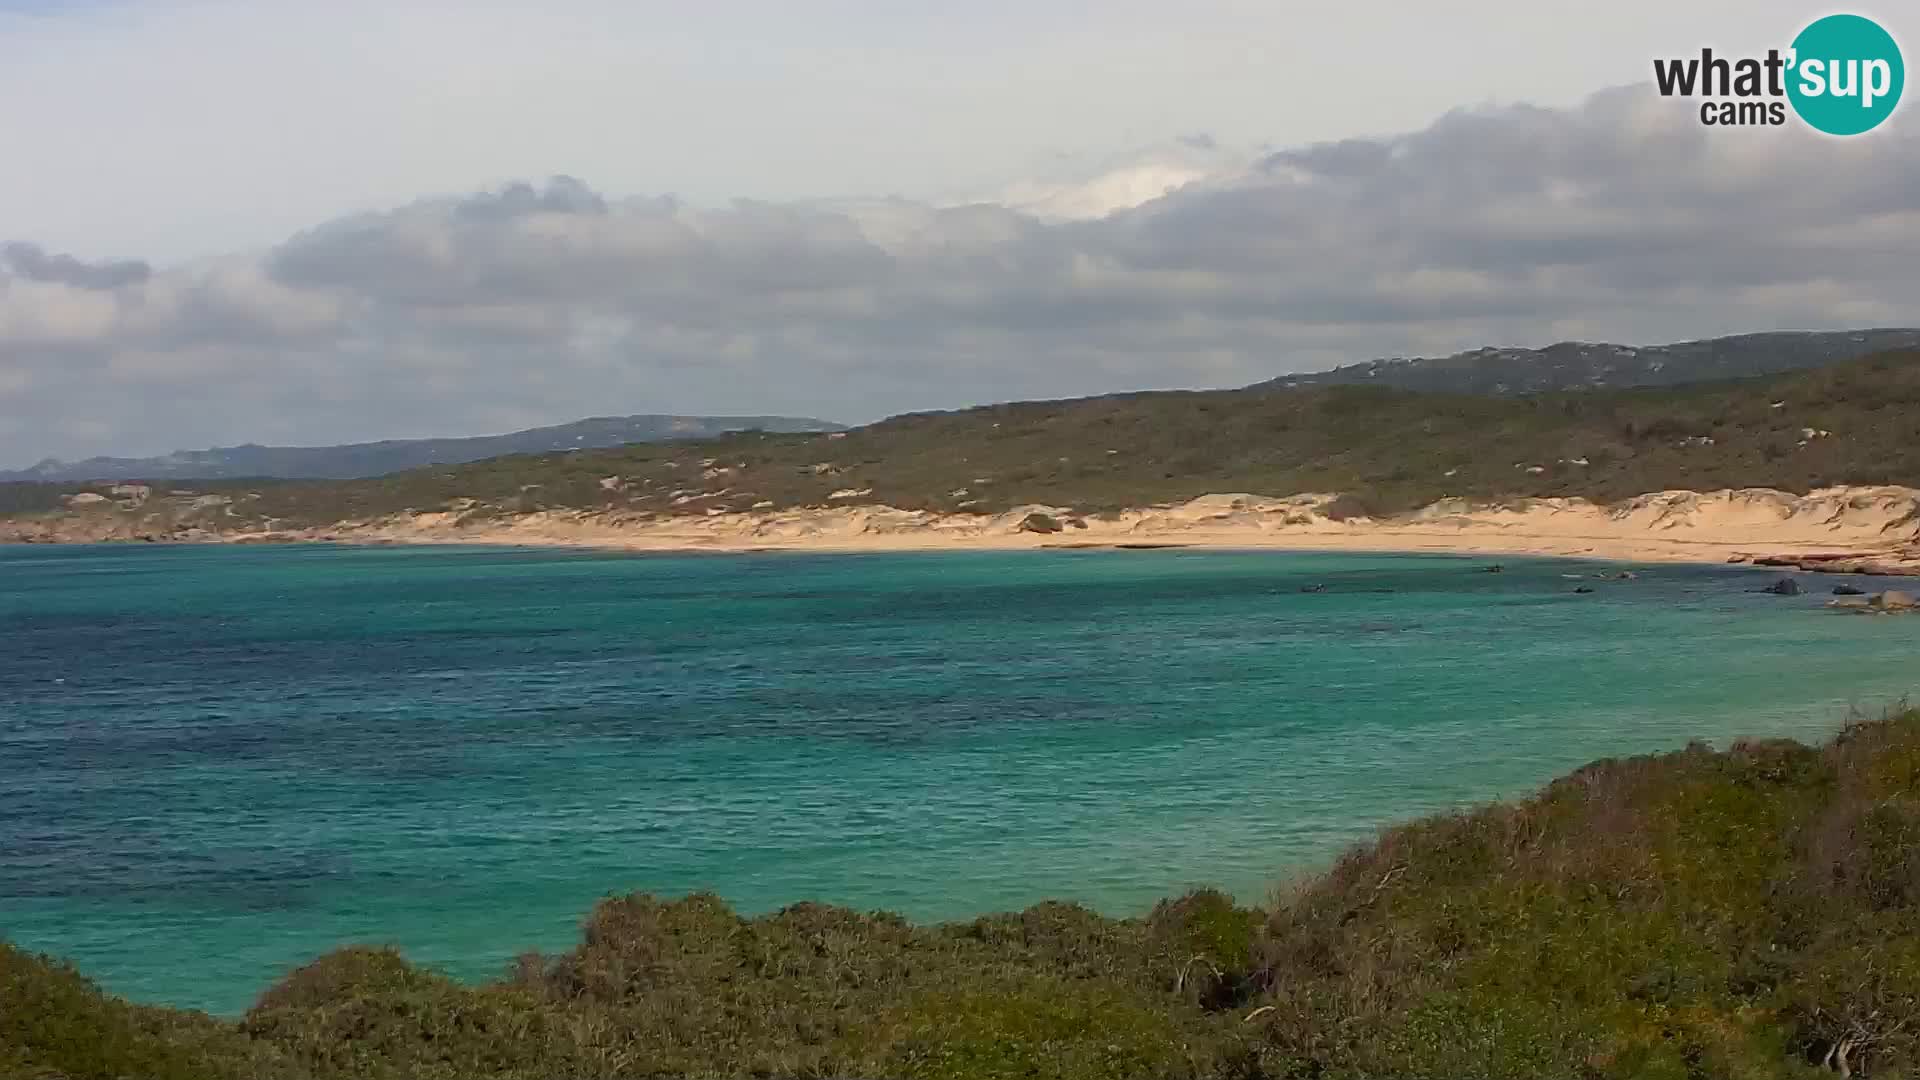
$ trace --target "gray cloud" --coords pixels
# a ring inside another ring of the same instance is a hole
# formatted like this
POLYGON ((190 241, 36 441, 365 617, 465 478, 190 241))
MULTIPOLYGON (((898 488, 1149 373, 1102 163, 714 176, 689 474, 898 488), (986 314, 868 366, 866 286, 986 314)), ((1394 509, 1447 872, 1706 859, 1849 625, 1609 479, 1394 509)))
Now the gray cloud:
POLYGON ((151 274, 149 264, 138 260, 119 260, 88 263, 69 255, 47 253, 37 245, 23 242, 12 242, 0 246, 0 259, 16 274, 33 281, 60 284, 85 289, 109 290, 145 282, 151 274))
MULTIPOLYGON (((244 441, 311 441, 489 430, 598 413, 649 411, 797 412, 855 421, 905 409, 1159 386, 1225 386, 1350 360, 1576 338, 1650 342, 1749 330, 1919 323, 1920 139, 1897 133, 1834 141, 1793 129, 1706 130, 1683 105, 1620 89, 1564 111, 1523 106, 1462 110, 1403 137, 1346 140, 1238 159, 1206 142, 1208 171, 1105 214, 1063 221, 994 203, 941 207, 896 200, 693 207, 669 198, 609 199, 568 177, 328 222, 265 252, 151 273, 32 253, 0 296, 0 460, 244 441)), ((1049 188, 1050 205, 1107 205, 1112 174, 1089 178, 1090 202, 1049 188)))
POLYGON ((459 202, 452 207, 456 220, 477 222, 506 220, 541 213, 580 214, 605 214, 608 208, 605 199, 576 178, 562 175, 553 177, 542 189, 522 181, 509 184, 497 193, 478 194, 459 202))

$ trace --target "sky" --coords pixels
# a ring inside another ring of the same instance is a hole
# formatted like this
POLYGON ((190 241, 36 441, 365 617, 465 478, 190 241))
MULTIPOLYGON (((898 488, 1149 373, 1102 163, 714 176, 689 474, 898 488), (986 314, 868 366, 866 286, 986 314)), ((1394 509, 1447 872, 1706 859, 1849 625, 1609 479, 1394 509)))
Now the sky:
POLYGON ((0 469, 54 456, 478 433, 631 412, 784 413, 858 422, 905 410, 1140 388, 1232 385, 1370 358, 1577 339, 1651 343, 1750 330, 1920 324, 1920 136, 1909 107, 1875 134, 1841 141, 1798 128, 1703 129, 1691 106, 1650 93, 1652 58, 1780 47, 1825 7, 1775 1, 1297 5, 1247 0, 660 2, 0 0, 0 469))

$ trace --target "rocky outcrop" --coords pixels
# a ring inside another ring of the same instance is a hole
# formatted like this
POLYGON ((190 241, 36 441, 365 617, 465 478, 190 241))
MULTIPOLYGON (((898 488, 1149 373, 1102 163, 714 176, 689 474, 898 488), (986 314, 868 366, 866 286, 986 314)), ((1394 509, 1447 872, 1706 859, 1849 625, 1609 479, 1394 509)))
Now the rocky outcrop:
MULTIPOLYGON (((0 516, 0 543, 204 542, 228 539, 246 525, 235 516, 236 496, 179 491, 157 494, 146 484, 120 484, 101 491, 81 491, 62 497, 66 510, 0 516)), ((252 499, 258 495, 246 495, 239 498, 252 499)))
POLYGON ((110 489, 110 494, 115 497, 124 500, 123 505, 130 509, 136 509, 144 505, 152 494, 152 488, 145 484, 117 484, 110 489))
POLYGON ((1920 575, 1920 548, 1910 547, 1875 553, 1782 554, 1758 557, 1753 560, 1755 565, 1793 568, 1812 572, 1882 576, 1905 576, 1920 575))
POLYGON ((212 531, 187 524, 126 518, 112 515, 47 515, 31 518, 0 519, 0 543, 43 544, 75 544, 129 542, 204 542, 223 538, 212 531))
POLYGON ((1898 590, 1888 590, 1869 596, 1851 595, 1838 598, 1829 602, 1829 607, 1860 614, 1880 614, 1909 613, 1915 611, 1918 605, 1913 594, 1898 590))

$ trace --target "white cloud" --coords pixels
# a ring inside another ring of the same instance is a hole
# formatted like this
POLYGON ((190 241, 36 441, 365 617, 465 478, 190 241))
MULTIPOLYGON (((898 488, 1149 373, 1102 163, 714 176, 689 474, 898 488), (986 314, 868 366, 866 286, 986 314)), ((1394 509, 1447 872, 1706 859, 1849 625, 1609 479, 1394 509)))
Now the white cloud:
POLYGON ((1253 157, 1245 151, 1223 147, 1209 136, 1191 136, 1135 151, 1118 158, 1097 162, 1065 160, 1056 164, 1053 179, 1031 178, 1018 181, 986 200, 1047 221, 1098 220, 1120 210, 1132 209, 1171 194, 1188 185, 1210 182, 1220 184, 1244 175, 1253 157))
POLYGON ((664 197, 611 198, 567 177, 345 217, 301 232, 268 250, 162 268, 33 252, 0 278, 0 369, 14 422, 0 436, 0 461, 258 440, 313 442, 487 430, 498 425, 637 411, 790 412, 857 421, 900 410, 1155 386, 1229 385, 1381 355, 1431 354, 1487 344, 1544 344, 1568 335, 1648 342, 1760 329, 1919 322, 1920 139, 1898 132, 1842 142, 1795 131, 1706 132, 1683 105, 1621 89, 1564 110, 1523 106, 1461 110, 1406 135, 1255 152, 1194 141, 1151 148, 1138 159, 1092 162, 1084 184, 1062 175, 990 201, 946 206, 900 199, 761 201, 707 208, 664 197), (83 413, 112 421, 96 441, 58 418, 83 413))
MULTIPOLYGON (((704 206, 742 195, 777 201, 897 194, 928 203, 996 193, 1010 176, 1061 182, 1047 163, 1203 130, 1230 146, 1287 145, 1420 127, 1454 104, 1521 101, 1569 106, 1595 87, 1648 79, 1650 57, 1784 45, 1809 15, 1805 0, 1612 0, 1604 5, 1506 1, 1418 5, 1382 0, 1308 6, 1259 0, 979 0, 961 5, 874 0, 727 0, 579 0, 535 5, 514 0, 64 0, 0 8, 0 149, 0 222, 33 222, 37 240, 58 251, 136 252, 166 262, 262 245, 328 216, 524 177, 569 172, 612 192, 673 192, 704 206)), ((1155 191, 1166 177, 1145 173, 1109 181, 1116 194, 1058 204, 1074 216, 1155 191)))

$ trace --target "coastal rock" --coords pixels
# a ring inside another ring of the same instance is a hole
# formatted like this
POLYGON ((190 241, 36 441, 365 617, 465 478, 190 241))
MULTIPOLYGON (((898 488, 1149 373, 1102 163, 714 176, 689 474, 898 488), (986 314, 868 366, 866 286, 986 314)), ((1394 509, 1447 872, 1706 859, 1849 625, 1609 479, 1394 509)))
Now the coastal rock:
POLYGON ((1904 549, 1875 552, 1831 552, 1766 556, 1753 560, 1756 565, 1794 568, 1807 571, 1840 574, 1858 574, 1872 576, 1909 576, 1920 574, 1920 552, 1910 546, 1904 549))
POLYGON ((1797 581, 1787 578, 1783 578, 1757 591, 1768 594, 1784 596, 1796 596, 1801 594, 1803 590, 1797 581))
POLYGON ((1026 515, 1016 526, 1016 531, 1040 534, 1050 534, 1062 531, 1062 526, 1059 521, 1050 515, 1037 512, 1033 512, 1026 515))
POLYGON ((1860 573, 1873 576, 1920 576, 1920 555, 1910 554, 1898 560, 1868 560, 1861 563, 1860 573))
POLYGON ((1883 614, 1909 612, 1920 610, 1920 602, 1910 593, 1898 590, 1888 590, 1868 596, 1849 595, 1830 600, 1827 606, 1860 614, 1883 614))
POLYGON ((1831 593, 1836 596, 1863 596, 1866 594, 1864 590, 1852 585, 1845 584, 1835 585, 1831 593))
POLYGON ((1175 509, 1180 516, 1187 520, 1201 520, 1227 517, 1235 512, 1250 509, 1266 501, 1259 496, 1247 492, 1202 495, 1189 500, 1175 509))

